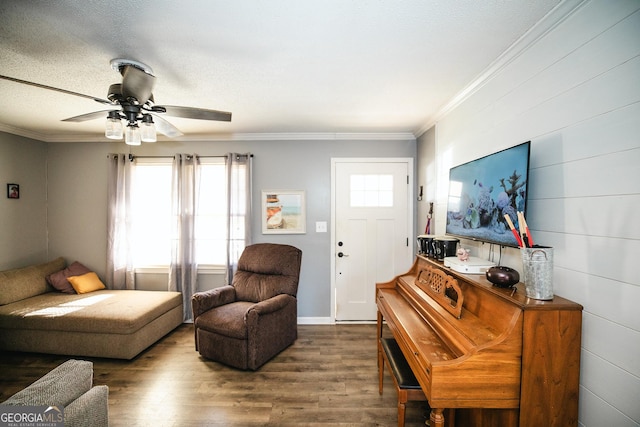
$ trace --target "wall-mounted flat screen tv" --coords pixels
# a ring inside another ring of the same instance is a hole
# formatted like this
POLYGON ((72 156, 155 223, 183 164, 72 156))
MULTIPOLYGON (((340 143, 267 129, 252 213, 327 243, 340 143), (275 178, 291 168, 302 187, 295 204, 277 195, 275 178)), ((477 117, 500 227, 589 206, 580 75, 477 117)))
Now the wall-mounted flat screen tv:
POLYGON ((530 141, 451 168, 449 175, 449 190, 447 208, 446 235, 507 246, 519 247, 503 215, 508 214, 516 228, 518 228, 517 211, 526 212, 528 176, 530 152, 530 141))

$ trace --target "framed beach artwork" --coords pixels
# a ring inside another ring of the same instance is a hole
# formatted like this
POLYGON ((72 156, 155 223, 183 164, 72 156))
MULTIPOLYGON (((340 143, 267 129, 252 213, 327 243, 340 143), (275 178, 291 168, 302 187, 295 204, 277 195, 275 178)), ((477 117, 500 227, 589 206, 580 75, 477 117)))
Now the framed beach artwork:
POLYGON ((305 196, 305 191, 283 190, 262 190, 262 234, 302 234, 306 233, 305 196))

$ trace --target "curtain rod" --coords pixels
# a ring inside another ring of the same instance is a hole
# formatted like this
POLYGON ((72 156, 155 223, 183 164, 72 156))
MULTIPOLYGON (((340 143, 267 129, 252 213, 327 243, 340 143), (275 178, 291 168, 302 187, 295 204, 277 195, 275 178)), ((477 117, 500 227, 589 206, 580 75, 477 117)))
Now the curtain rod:
MULTIPOLYGON (((128 157, 130 161, 132 161, 136 158, 164 158, 171 159, 174 157, 172 156, 148 156, 134 155, 130 153, 129 153, 128 157)), ((227 155, 218 155, 214 156, 200 155, 195 155, 199 158, 226 158, 229 156, 227 155)), ((253 158, 254 156, 255 155, 248 153, 244 153, 246 154, 238 154, 239 157, 249 157, 253 158)))

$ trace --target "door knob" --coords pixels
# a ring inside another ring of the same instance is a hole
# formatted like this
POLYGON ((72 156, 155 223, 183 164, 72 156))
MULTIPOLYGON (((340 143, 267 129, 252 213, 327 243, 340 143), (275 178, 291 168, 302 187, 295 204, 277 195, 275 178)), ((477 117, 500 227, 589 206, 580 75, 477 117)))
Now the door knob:
POLYGON ((338 255, 338 257, 348 257, 348 254, 344 254, 343 252, 339 252, 338 255))

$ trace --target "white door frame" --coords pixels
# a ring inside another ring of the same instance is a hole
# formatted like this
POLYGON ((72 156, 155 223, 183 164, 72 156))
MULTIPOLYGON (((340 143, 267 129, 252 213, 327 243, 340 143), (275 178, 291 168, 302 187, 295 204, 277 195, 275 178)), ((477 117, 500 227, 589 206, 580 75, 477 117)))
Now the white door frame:
MULTIPOLYGON (((335 254, 336 242, 336 205, 335 201, 336 193, 336 164, 341 163, 394 163, 403 162, 408 164, 408 189, 407 223, 409 226, 409 238, 415 235, 415 226, 413 218, 414 204, 414 158, 406 157, 390 158, 386 157, 384 158, 331 158, 331 212, 330 241, 331 247, 330 251, 331 299, 331 316, 330 320, 332 324, 336 324, 336 282, 335 278, 336 270, 336 258, 335 254)), ((415 247, 415 244, 410 240, 409 244, 415 247)))

